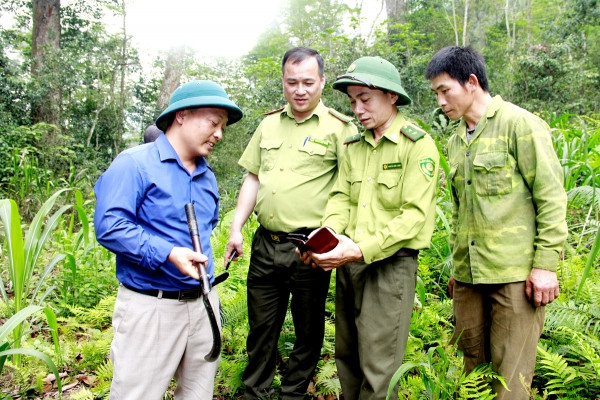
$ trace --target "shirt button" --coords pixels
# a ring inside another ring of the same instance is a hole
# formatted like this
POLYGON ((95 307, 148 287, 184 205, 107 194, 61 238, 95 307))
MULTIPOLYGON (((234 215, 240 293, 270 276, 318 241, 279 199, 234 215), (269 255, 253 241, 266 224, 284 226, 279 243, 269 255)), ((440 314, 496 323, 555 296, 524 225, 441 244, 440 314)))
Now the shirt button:
POLYGON ((471 185, 472 181, 470 180, 468 180, 467 183, 469 185, 471 185))
POLYGON ((312 150, 308 153, 312 155, 313 153, 314 155, 314 150, 313 152, 312 150))
POLYGON ((373 154, 376 154, 377 152, 377 150, 373 150, 373 154))
POLYGON ((471 246, 474 246, 475 245, 475 241, 471 241, 471 246))
POLYGON ((292 144, 290 144, 289 143, 288 148, 292 148, 292 144))
POLYGON ((362 206, 365 207, 368 205, 365 203, 363 203, 362 206))
POLYGON ((466 153, 467 158, 469 155, 470 157, 470 153, 468 150, 466 153))
POLYGON ((367 178, 368 182, 371 182, 373 180, 371 179, 373 178, 369 177, 367 178))
POLYGON ((360 234, 358 235, 362 234, 362 230, 358 229, 360 230, 357 230, 357 234, 360 234))
POLYGON ((276 189, 273 189, 272 192, 274 195, 276 193, 276 189))
POLYGON ((280 171, 284 171, 284 168, 280 168, 280 171))
POLYGON ((271 213, 269 216, 270 219, 273 219, 274 217, 273 213, 272 215, 271 213))

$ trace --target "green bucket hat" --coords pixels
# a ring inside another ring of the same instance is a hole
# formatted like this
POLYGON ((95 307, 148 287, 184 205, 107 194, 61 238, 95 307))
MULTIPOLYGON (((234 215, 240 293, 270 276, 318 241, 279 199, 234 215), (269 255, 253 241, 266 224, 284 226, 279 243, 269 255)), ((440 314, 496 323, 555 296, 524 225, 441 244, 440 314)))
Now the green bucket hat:
POLYGON ((163 131, 165 131, 169 122, 169 115, 179 110, 191 108, 205 107, 224 108, 228 113, 228 126, 240 120, 243 116, 242 110, 234 103, 229 99, 227 94, 221 86, 211 81, 201 80, 195 80, 182 85, 175 90, 171 96, 168 107, 162 112, 156 120, 156 126, 163 131))
POLYGON ((396 105, 407 105, 412 102, 410 98, 404 90, 402 86, 399 72, 390 62, 380 57, 361 57, 352 63, 348 68, 345 74, 338 76, 336 81, 332 85, 334 89, 341 91, 345 93, 348 85, 358 85, 385 90, 399 95, 396 105))

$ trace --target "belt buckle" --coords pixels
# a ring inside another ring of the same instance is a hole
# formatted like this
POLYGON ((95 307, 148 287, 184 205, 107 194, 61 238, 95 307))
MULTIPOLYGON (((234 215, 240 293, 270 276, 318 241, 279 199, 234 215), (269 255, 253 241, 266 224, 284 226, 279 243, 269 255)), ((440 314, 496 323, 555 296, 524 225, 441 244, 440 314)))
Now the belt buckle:
POLYGON ((276 235, 272 233, 269 234, 272 240, 276 242, 280 242, 281 241, 279 235, 276 235))
POLYGON ((189 290, 183 290, 179 291, 178 301, 183 302, 183 301, 194 300, 200 297, 200 289, 191 289, 189 290))

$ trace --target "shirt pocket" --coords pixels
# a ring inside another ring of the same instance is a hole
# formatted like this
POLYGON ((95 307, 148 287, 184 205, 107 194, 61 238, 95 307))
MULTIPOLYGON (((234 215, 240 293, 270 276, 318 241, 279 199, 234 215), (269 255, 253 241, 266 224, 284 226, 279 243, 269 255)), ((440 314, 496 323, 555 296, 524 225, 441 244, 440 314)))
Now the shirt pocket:
POLYGON ((508 153, 504 151, 500 152, 490 152, 477 154, 473 162, 475 176, 476 190, 477 194, 486 196, 501 195, 512 192, 512 175, 508 163, 508 153))
POLYGON ((403 169, 399 169, 395 170, 388 170, 380 172, 377 178, 377 188, 379 204, 379 207, 386 210, 396 210, 400 208, 401 204, 401 187, 402 189, 401 181, 403 173, 403 169))
POLYGON ((320 176, 325 170, 324 160, 328 149, 327 142, 321 144, 308 141, 298 148, 298 158, 293 167, 292 171, 302 175, 311 177, 316 176, 320 176))
POLYGON ((351 170, 349 175, 347 179, 350 187, 350 199, 351 203, 356 204, 358 203, 363 176, 363 170, 351 170))
POLYGON ((264 139, 260 142, 261 158, 261 171, 269 171, 273 169, 276 163, 278 150, 279 150, 284 140, 278 139, 264 139))

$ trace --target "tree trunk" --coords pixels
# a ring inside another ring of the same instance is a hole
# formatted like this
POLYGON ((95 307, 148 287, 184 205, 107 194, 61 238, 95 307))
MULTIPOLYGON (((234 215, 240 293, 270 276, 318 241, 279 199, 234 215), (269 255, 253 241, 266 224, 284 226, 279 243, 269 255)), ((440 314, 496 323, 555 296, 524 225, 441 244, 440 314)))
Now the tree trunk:
POLYGON ((125 0, 122 0, 122 24, 123 36, 122 40, 121 69, 120 98, 119 117, 116 136, 114 139, 114 146, 115 154, 117 154, 121 151, 123 132, 125 121, 124 114, 126 95, 126 80, 128 61, 127 57, 128 49, 128 41, 126 27, 126 5, 125 0))
POLYGON ((462 46, 466 46, 467 44, 467 34, 468 16, 469 4, 469 0, 465 0, 464 18, 463 25, 463 30, 462 35, 463 33, 462 40, 462 46))
POLYGON ((179 47, 171 48, 167 58, 164 77, 159 95, 157 101, 157 111, 156 116, 167 107, 172 93, 180 84, 180 79, 182 74, 185 52, 185 48, 181 46, 179 47))
POLYGON ((387 16, 388 18, 388 37, 398 33, 398 29, 394 28, 394 25, 398 24, 402 24, 406 23, 405 12, 406 14, 406 7, 405 0, 385 0, 387 16))
POLYGON ((34 122, 44 122, 60 126, 60 110, 61 94, 59 80, 54 74, 58 74, 58 68, 52 66, 57 64, 57 57, 60 46, 60 36, 61 32, 60 21, 60 0, 32 0, 33 23, 31 63, 31 72, 39 90, 37 98, 32 105, 32 115, 34 122))

